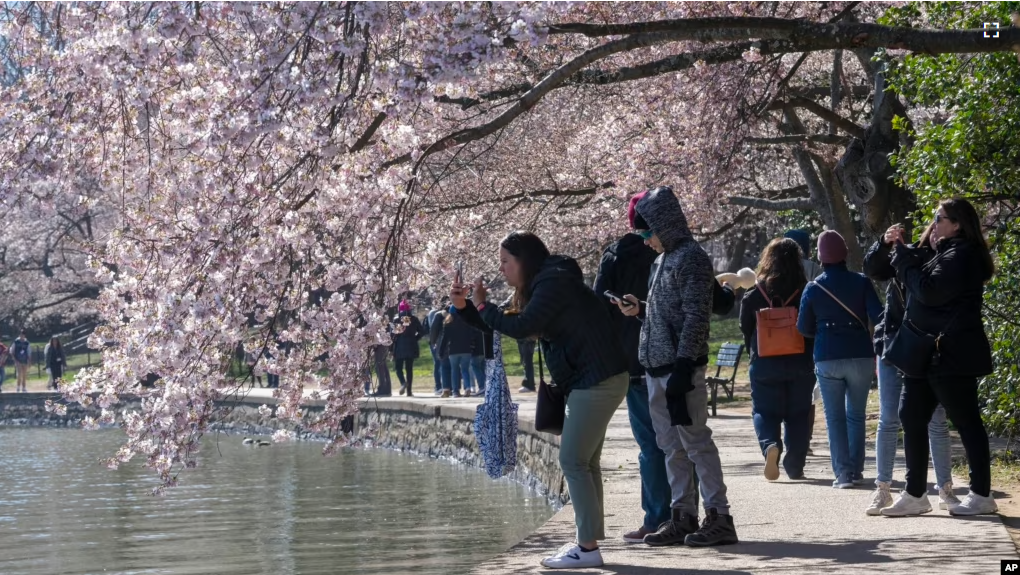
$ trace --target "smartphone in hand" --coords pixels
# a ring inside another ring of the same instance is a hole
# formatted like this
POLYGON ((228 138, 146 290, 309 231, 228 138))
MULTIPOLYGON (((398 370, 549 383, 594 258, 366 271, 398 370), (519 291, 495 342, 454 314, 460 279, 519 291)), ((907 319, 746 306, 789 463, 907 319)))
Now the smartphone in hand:
POLYGON ((612 300, 620 302, 626 307, 632 307, 634 304, 630 301, 625 299, 621 296, 609 290, 606 290, 603 295, 608 298, 612 300))

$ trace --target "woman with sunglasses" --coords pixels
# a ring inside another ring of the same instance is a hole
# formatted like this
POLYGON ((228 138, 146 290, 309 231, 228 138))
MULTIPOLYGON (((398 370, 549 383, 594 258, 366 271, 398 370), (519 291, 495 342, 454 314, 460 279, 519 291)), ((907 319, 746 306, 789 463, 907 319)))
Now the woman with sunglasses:
POLYGON ((978 399, 978 379, 993 372, 990 346, 983 327, 982 308, 984 285, 994 275, 994 263, 982 233, 980 220, 973 206, 964 199, 953 198, 940 203, 930 235, 933 252, 916 249, 897 239, 891 264, 906 293, 906 313, 900 331, 911 327, 920 332, 938 337, 936 351, 918 350, 930 358, 924 378, 905 374, 900 416, 903 427, 906 468, 906 487, 892 506, 881 510, 885 516, 917 515, 933 511, 927 495, 927 476, 929 445, 928 425, 937 406, 941 404, 960 435, 970 467, 970 492, 960 504, 948 507, 951 515, 976 515, 994 513, 998 509, 990 491, 990 458, 988 436, 982 421, 978 399))

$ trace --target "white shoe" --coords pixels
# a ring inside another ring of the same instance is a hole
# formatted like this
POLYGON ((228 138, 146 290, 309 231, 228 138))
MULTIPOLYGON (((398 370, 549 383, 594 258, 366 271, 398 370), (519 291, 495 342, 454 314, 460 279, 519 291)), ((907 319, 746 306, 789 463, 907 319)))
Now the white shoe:
POLYGON ((777 445, 773 444, 767 447, 765 453, 766 463, 765 461, 764 475, 767 480, 774 481, 778 479, 780 474, 778 463, 779 463, 780 451, 777 445))
POLYGON ((876 482, 876 488, 871 505, 866 510, 866 514, 870 516, 878 516, 882 514, 882 510, 893 505, 893 499, 891 495, 891 483, 887 482, 876 482))
POLYGON ((993 497, 984 497, 970 491, 960 504, 949 508, 950 515, 959 516, 969 516, 996 513, 998 509, 993 497))
POLYGON ((953 492, 953 485, 951 481, 939 488, 939 496, 940 502, 938 507, 942 510, 948 510, 961 504, 961 501, 957 498, 953 492))
POLYGON ((561 549, 556 555, 546 558, 541 561, 541 565, 548 568, 555 569, 601 567, 604 563, 599 548, 589 552, 583 552, 577 544, 571 544, 561 549))
POLYGON ((915 497, 911 495, 904 489, 900 494, 898 498, 892 506, 882 509, 881 514, 888 517, 901 517, 921 515, 932 511, 931 505, 926 494, 919 497, 915 497))

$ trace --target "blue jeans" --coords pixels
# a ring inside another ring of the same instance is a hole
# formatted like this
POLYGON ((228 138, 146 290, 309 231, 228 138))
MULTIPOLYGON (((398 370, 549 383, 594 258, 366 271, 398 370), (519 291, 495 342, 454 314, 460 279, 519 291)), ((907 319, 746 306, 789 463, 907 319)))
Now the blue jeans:
POLYGON ((648 388, 642 377, 639 384, 633 378, 626 395, 626 400, 631 429, 640 451, 638 457, 641 486, 641 506, 644 512, 643 526, 645 530, 654 532, 660 524, 670 519, 671 513, 670 509, 672 496, 665 465, 665 453, 658 447, 649 409, 648 388))
MULTIPOLYGON (((891 482, 900 428, 899 410, 904 382, 897 368, 880 361, 878 370, 880 403, 880 415, 876 443, 877 482, 891 482)), ((931 458, 934 466, 936 479, 940 487, 952 481, 951 466, 951 446, 945 409, 940 405, 936 408, 928 426, 931 458)))
POLYGON ((474 355, 471 359, 471 367, 475 382, 475 387, 477 391, 485 391, 486 374, 485 365, 485 359, 484 355, 474 355))
POLYGON ((433 370, 435 389, 437 392, 443 390, 442 369, 442 360, 436 353, 435 349, 430 344, 429 348, 433 361, 433 370))
POLYGON ((470 386, 471 377, 470 372, 471 354, 453 354, 449 356, 451 368, 451 373, 452 391, 459 394, 461 390, 462 380, 465 388, 470 386))
POLYGON ((763 456, 769 445, 776 445, 785 455, 782 461, 785 472, 792 478, 802 477, 810 440, 812 397, 815 380, 814 374, 805 370, 798 372, 792 371, 770 377, 762 377, 751 363, 750 372, 753 423, 763 456), (786 423, 785 442, 780 438, 782 423, 786 423))
POLYGON ((850 479, 862 478, 865 452, 865 413, 868 394, 875 374, 875 358, 869 357, 816 362, 815 369, 823 400, 829 441, 832 469, 837 478, 844 476, 850 479))

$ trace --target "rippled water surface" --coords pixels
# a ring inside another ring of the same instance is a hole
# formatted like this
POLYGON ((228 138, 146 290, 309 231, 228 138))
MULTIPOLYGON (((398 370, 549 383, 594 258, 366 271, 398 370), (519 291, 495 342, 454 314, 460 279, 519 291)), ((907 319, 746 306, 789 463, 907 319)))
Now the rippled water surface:
POLYGON ((444 574, 467 572, 476 561, 497 555, 543 523, 553 513, 542 498, 509 481, 492 481, 479 469, 381 450, 351 450, 331 459, 321 456, 321 444, 296 442, 255 449, 241 444, 241 437, 222 435, 205 440, 199 468, 184 475, 184 484, 159 498, 148 495, 156 482, 152 473, 134 462, 111 472, 96 461, 113 454, 121 442, 122 433, 0 427, 0 574, 118 574, 153 573, 182 574, 395 573, 444 574))

